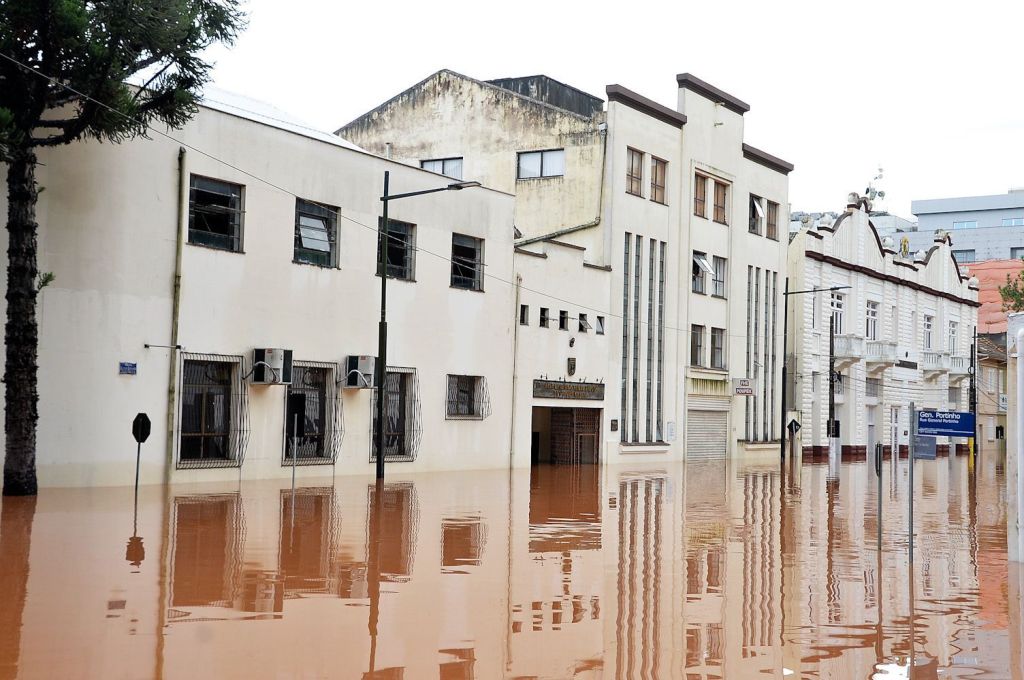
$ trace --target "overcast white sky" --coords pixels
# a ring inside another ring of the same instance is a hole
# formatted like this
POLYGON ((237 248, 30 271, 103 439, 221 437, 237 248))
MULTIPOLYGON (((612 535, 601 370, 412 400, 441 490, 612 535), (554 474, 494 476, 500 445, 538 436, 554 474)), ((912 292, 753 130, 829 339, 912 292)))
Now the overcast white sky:
POLYGON ((745 141, 796 164, 789 187, 793 210, 840 210, 850 190, 862 190, 880 165, 886 173, 879 185, 888 195, 881 207, 909 218, 911 199, 1001 193, 1024 184, 1024 53, 1021 42, 1024 6, 1021 0, 960 2, 793 0, 672 2, 627 1, 611 3, 559 0, 504 2, 441 1, 343 2, 324 0, 248 0, 249 26, 232 50, 213 50, 215 85, 271 103, 324 130, 335 129, 439 69, 447 68, 482 79, 543 73, 603 98, 605 85, 616 82, 671 107, 676 104, 675 74, 688 71, 747 102, 745 141))

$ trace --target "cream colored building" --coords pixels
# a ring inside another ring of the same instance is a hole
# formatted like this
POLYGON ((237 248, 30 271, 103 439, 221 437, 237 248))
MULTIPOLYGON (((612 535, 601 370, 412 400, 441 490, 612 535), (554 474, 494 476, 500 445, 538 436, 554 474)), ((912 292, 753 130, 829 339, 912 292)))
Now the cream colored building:
MULTIPOLYGON (((389 170, 391 193, 446 187, 447 178, 368 154, 330 134, 316 132, 259 103, 210 92, 195 118, 182 129, 120 144, 79 143, 40 155, 39 268, 56 276, 40 293, 38 472, 42 486, 84 486, 132 484, 136 451, 130 424, 138 411, 149 414, 154 434, 142 448, 141 482, 206 482, 291 476, 290 424, 302 423, 297 456, 299 478, 372 472, 371 419, 374 390, 362 388, 346 362, 349 356, 376 355, 379 300, 375 256, 383 177, 389 170), (292 351, 291 385, 256 383, 271 375, 254 352, 267 347, 292 351)), ((404 238, 389 255, 388 458, 405 471, 508 467, 511 420, 514 293, 512 281, 513 197, 489 188, 474 188, 394 201, 389 214, 404 238)))
POLYGON ((476 180, 515 195, 517 308, 516 413, 534 413, 529 423, 517 417, 513 433, 515 465, 525 464, 527 450, 533 460, 651 460, 723 456, 728 452, 772 449, 780 431, 781 307, 786 251, 779 239, 788 223, 788 174, 793 166, 744 143, 744 102, 686 73, 677 77, 677 106, 669 108, 619 85, 608 85, 604 100, 544 76, 482 81, 444 70, 429 77, 340 129, 338 134, 378 154, 465 180, 476 180), (733 397, 733 378, 750 379, 750 396, 733 397))
MULTIPOLYGON (((888 452, 894 440, 901 449, 909 444, 909 407, 967 411, 970 353, 979 302, 977 282, 962 273, 952 255, 949 237, 938 238, 930 249, 903 257, 896 252, 891 238, 880 239, 865 209, 865 200, 852 193, 846 210, 836 220, 801 229, 790 243, 789 264, 790 290, 795 291, 825 290, 791 296, 789 329, 790 379, 796 396, 791 407, 802 426, 800 434, 805 452, 825 453, 828 445, 827 425, 829 397, 829 323, 834 323, 835 411, 843 453, 863 454, 881 442, 888 452)), ((954 443, 966 446, 966 439, 939 438, 940 452, 954 443)))

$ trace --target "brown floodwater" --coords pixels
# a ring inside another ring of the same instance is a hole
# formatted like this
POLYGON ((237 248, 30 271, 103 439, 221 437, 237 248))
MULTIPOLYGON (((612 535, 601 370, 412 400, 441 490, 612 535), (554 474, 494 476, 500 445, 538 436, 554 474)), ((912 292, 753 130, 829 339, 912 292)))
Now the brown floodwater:
POLYGON ((827 465, 725 462, 680 465, 550 467, 531 470, 407 475, 394 463, 382 488, 365 478, 345 477, 291 490, 285 482, 140 489, 136 514, 132 488, 43 490, 37 499, 3 499, 0 509, 0 678, 216 678, 487 679, 934 678, 1022 678, 1021 568, 1007 562, 1005 483, 1002 461, 994 458, 972 465, 965 455, 916 463, 916 551, 912 572, 907 557, 907 461, 884 462, 880 505, 874 467, 862 461, 844 462, 834 480, 827 465))

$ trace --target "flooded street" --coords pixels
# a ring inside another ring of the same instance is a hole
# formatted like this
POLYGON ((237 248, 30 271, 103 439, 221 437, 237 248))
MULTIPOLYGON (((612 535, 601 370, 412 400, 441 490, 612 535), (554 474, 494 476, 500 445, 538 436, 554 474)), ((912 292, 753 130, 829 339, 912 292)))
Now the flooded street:
POLYGON ((798 469, 739 462, 635 467, 559 466, 531 470, 403 476, 394 464, 381 494, 367 478, 342 478, 295 490, 276 482, 210 487, 141 488, 135 519, 132 488, 42 491, 37 499, 3 499, 0 529, 0 678, 349 678, 353 679, 728 678, 1022 678, 1020 569, 1007 563, 1005 484, 1000 460, 980 460, 977 470, 962 456, 917 462, 917 546, 912 577, 907 561, 907 461, 884 462, 881 505, 873 466, 861 460, 842 463, 838 480, 828 479, 828 465, 806 462, 798 469))

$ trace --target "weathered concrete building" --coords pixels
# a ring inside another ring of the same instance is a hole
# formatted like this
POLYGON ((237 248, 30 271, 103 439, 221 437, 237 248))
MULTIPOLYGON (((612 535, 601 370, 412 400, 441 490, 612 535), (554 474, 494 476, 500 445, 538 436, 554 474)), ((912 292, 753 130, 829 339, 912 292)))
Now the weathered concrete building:
MULTIPOLYGON (((790 287, 795 291, 823 290, 819 293, 795 295, 790 304, 789 347, 791 384, 795 392, 793 408, 804 428, 800 432, 805 452, 822 453, 828 450, 827 426, 829 395, 830 322, 834 327, 836 380, 831 385, 835 398, 835 416, 839 423, 839 439, 844 453, 863 453, 879 441, 888 449, 895 440, 901 448, 909 443, 909 407, 966 411, 971 346, 979 307, 977 280, 966 277, 953 257, 949 238, 937 239, 929 249, 905 258, 897 254, 891 237, 879 238, 861 199, 854 193, 846 209, 833 223, 800 230, 790 243, 789 264, 790 287)), ((954 444, 940 437, 940 451, 954 444)))
POLYGON ((744 143, 743 124, 748 104, 686 73, 677 77, 677 107, 666 107, 617 84, 606 87, 606 101, 543 76, 482 81, 444 70, 429 77, 340 129, 338 134, 379 155, 515 193, 517 239, 515 255, 519 317, 516 358, 516 408, 534 411, 530 427, 515 426, 517 465, 528 450, 536 460, 569 458, 585 460, 656 459, 723 455, 728 451, 766 449, 779 436, 780 302, 787 250, 779 235, 788 223, 788 163, 744 143), (743 397, 734 397, 732 379, 746 379, 743 397))

